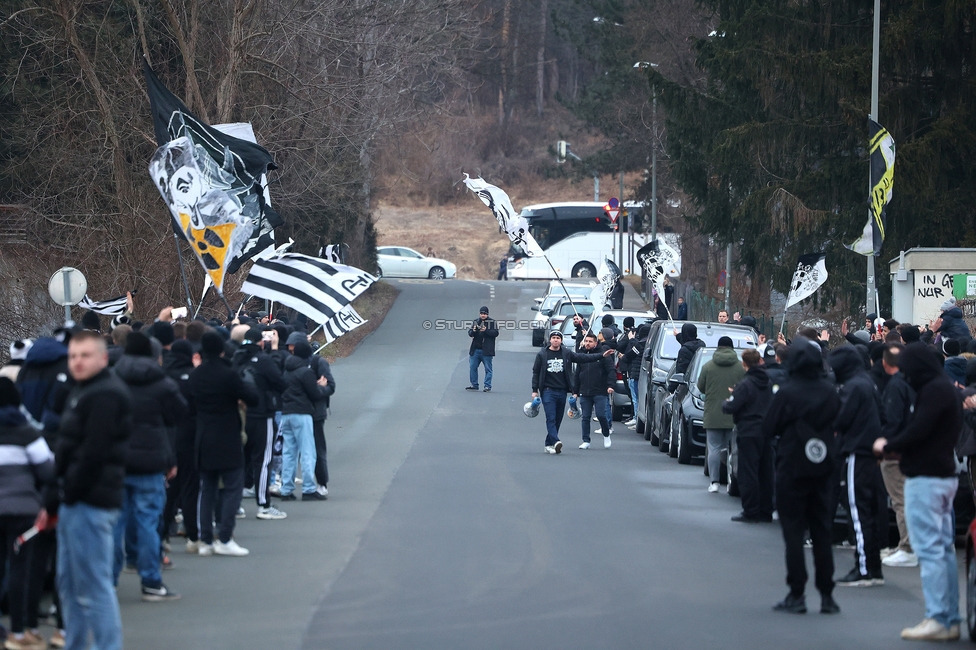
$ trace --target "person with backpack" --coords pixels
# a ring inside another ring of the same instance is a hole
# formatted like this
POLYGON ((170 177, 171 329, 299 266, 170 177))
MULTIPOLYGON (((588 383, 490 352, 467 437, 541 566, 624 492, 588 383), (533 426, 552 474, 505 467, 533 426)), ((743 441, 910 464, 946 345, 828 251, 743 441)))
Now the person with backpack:
POLYGON ((805 558, 804 543, 808 529, 812 539, 816 586, 821 594, 821 613, 831 614, 841 611, 832 596, 834 568, 832 542, 834 454, 834 421, 840 409, 840 402, 833 384, 823 377, 823 359, 820 345, 800 337, 788 348, 787 363, 790 381, 783 384, 773 396, 763 424, 763 436, 768 440, 778 440, 776 460, 776 501, 786 549, 787 583, 791 589, 785 599, 773 607, 775 611, 800 614, 807 611, 804 592, 808 577, 805 558))
POLYGON ((252 387, 259 397, 257 405, 247 408, 245 419, 245 430, 247 437, 245 448, 245 458, 251 458, 251 472, 245 472, 245 494, 256 499, 258 508, 256 518, 263 520, 282 520, 288 515, 272 504, 270 498, 272 452, 276 433, 274 413, 281 409, 281 401, 286 385, 282 374, 273 358, 265 352, 266 338, 265 332, 271 331, 263 327, 251 327, 244 335, 242 345, 235 355, 233 364, 244 383, 252 387))

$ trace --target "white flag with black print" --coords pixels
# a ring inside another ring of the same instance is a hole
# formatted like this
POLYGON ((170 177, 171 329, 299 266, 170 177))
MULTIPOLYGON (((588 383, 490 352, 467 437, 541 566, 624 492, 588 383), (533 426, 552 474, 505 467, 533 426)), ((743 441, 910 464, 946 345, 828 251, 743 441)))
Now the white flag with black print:
POLYGON ((660 238, 650 242, 636 252, 637 259, 656 289, 659 296, 665 296, 664 281, 666 276, 680 276, 680 254, 660 238))
POLYGON ((825 265, 825 253, 814 253, 800 256, 791 284, 786 305, 787 309, 791 306, 801 301, 816 292, 818 288, 826 282, 828 275, 825 265))
POLYGON ((616 263, 606 258, 605 258, 598 271, 598 278, 601 282, 591 292, 590 299, 595 308, 605 307, 610 305, 610 294, 616 282, 621 276, 620 270, 616 263))
POLYGON ((243 293, 274 301, 292 308, 317 323, 326 323, 333 319, 343 308, 368 289, 377 279, 372 275, 354 267, 333 263, 317 258, 295 253, 287 253, 274 258, 255 261, 241 289, 243 293))
POLYGON ((342 263, 341 245, 326 245, 320 249, 319 257, 334 263, 342 263))
POLYGON ((124 295, 109 300, 101 301, 92 301, 87 294, 77 306, 102 315, 115 317, 124 314, 127 310, 127 299, 124 295))
POLYGON ((327 345, 348 332, 366 323, 366 319, 362 318, 351 305, 347 305, 340 310, 333 318, 324 324, 322 328, 325 339, 325 344, 327 345))
POLYGON ((544 257, 544 252, 529 231, 527 221, 514 208, 509 197, 505 191, 486 182, 481 178, 473 179, 465 173, 464 183, 473 192, 488 206, 498 222, 501 228, 505 230, 514 246, 521 250, 529 257, 544 257))

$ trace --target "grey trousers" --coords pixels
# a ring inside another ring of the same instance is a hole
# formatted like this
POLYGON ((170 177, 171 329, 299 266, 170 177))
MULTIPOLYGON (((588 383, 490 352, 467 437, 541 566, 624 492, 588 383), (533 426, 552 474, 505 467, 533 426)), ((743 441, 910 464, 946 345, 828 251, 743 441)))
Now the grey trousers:
MULTIPOLYGON (((881 471, 885 487, 891 500, 892 507, 895 512, 897 525, 899 532, 899 542, 898 549, 908 553, 912 553, 905 516, 905 510, 904 491, 906 478, 900 469, 899 460, 882 460, 881 465, 881 471)), ((882 546, 886 540, 886 536, 882 541, 882 546)), ((884 520, 887 521, 887 515, 884 520)))
POLYGON ((721 457, 721 452, 723 449, 727 451, 731 440, 732 429, 706 429, 706 442, 708 455, 707 459, 709 480, 714 483, 720 481, 721 457))

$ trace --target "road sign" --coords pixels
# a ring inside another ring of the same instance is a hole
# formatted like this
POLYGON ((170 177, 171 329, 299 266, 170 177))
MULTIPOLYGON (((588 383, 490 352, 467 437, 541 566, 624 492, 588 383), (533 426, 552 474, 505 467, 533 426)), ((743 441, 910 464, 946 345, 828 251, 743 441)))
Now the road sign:
POLYGON ((607 204, 603 208, 609 217, 611 222, 615 224, 620 213, 620 203, 618 199, 614 197, 609 200, 607 204))
POLYGON ((70 307, 79 303, 84 297, 87 291, 87 280, 81 272, 71 267, 62 267, 51 276, 48 285, 49 294, 55 303, 65 307, 65 320, 70 321, 70 307))

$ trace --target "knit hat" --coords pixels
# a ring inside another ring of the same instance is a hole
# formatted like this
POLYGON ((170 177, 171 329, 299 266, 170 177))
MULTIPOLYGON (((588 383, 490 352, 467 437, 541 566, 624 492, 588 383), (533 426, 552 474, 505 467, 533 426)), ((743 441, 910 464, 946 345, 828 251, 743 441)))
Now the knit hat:
POLYGON ((174 342, 171 347, 171 353, 176 356, 184 357, 191 360, 194 353, 194 348, 193 344, 186 340, 182 339, 174 342))
POLYGON ((727 336, 723 336, 719 338, 717 343, 717 347, 726 347, 730 348, 734 347, 733 340, 727 336))
POLYGON ((153 354, 152 346, 149 338, 143 332, 131 332, 126 339, 125 350, 125 354, 131 356, 142 356, 151 357, 153 354))
POLYGON ((207 356, 218 357, 224 352, 224 338, 215 332, 208 332, 203 335, 201 341, 203 354, 207 356))
POLYGON ((248 329, 244 335, 243 340, 246 343, 260 343, 263 338, 263 328, 257 327, 252 327, 248 329))
POLYGON ((151 329, 153 337, 159 341, 161 345, 165 346, 170 345, 175 341, 175 334, 171 323, 166 321, 158 321, 153 324, 151 329))
POLYGON ((954 339, 945 339, 942 343, 942 351, 945 356, 948 357, 958 356, 961 351, 961 346, 959 341, 954 339))
POLYGON ((551 337, 556 336, 562 339, 563 337, 562 332, 558 330, 552 330, 549 334, 549 338, 553 338, 551 337))
POLYGON ((307 343, 307 336, 299 332, 293 332, 288 335, 286 342, 286 346, 294 345, 298 345, 300 343, 307 343))
POLYGON ((864 343, 868 343, 871 338, 870 334, 865 330, 858 330, 853 333, 853 335, 864 343))
POLYGON ((7 377, 0 377, 0 407, 18 407, 22 404, 19 392, 15 384, 7 377))
POLYGON ((910 343, 920 341, 920 332, 919 327, 912 325, 902 328, 901 332, 902 340, 906 345, 910 343))
POLYGON ((98 314, 92 311, 86 311, 82 318, 81 323, 82 327, 87 330, 100 331, 100 320, 98 314))
POLYGON ((132 321, 128 315, 123 314, 114 317, 111 322, 111 329, 113 330, 120 325, 131 325, 132 321))
POLYGON ((615 321, 613 315, 609 314, 604 314, 601 320, 601 327, 608 327, 613 325, 615 321))
POLYGON ((604 327, 600 332, 604 340, 608 342, 615 340, 615 335, 614 330, 608 327, 604 327))
POLYGON ((482 306, 479 311, 480 314, 489 314, 489 310, 487 306, 482 306))
POLYGON ((303 359, 307 359, 311 357, 312 352, 310 344, 304 340, 294 345, 294 354, 295 356, 303 359))
POLYGON ((956 306, 956 301, 955 297, 950 297, 940 305, 940 311, 944 312, 950 310, 956 306))
POLYGON ((9 351, 11 360, 25 360, 28 353, 33 344, 32 339, 21 339, 23 340, 18 340, 11 343, 9 351))
POLYGON ((632 316, 628 316, 623 319, 623 324, 624 328, 633 328, 635 324, 635 320, 632 316))

